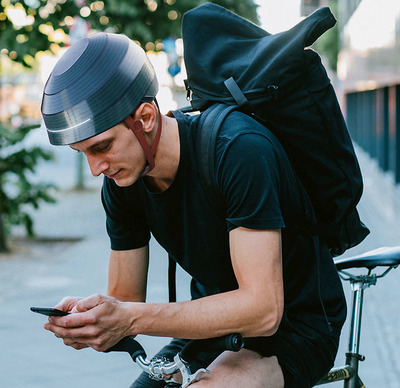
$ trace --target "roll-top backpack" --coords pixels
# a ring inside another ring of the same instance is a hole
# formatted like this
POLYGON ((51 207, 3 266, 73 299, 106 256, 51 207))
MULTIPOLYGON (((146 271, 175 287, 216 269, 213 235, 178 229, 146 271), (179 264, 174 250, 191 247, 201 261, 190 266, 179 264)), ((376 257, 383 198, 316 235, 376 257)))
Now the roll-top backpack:
POLYGON ((202 110, 197 131, 196 145, 201 182, 208 199, 213 206, 221 210, 221 197, 217 189, 214 159, 218 131, 227 115, 235 109, 248 114, 271 130, 283 145, 296 174, 311 202, 315 213, 313 232, 323 235, 334 257, 358 244, 368 235, 369 231, 360 220, 356 207, 361 197, 363 186, 361 173, 352 143, 334 90, 319 56, 315 51, 309 48, 324 32, 333 27, 336 21, 329 8, 321 8, 287 31, 276 34, 271 34, 243 18, 217 5, 207 3, 184 14, 182 29, 185 62, 187 73, 186 86, 193 110, 202 110))

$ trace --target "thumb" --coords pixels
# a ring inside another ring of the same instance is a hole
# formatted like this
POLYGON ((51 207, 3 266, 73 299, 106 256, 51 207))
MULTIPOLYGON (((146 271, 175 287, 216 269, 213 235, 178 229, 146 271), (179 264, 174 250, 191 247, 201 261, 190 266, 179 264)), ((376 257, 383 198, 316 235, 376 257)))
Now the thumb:
POLYGON ((71 312, 72 313, 80 313, 85 312, 91 309, 92 309, 98 305, 102 302, 102 299, 100 295, 96 294, 80 300, 74 307, 71 312))
POLYGON ((71 311, 75 306, 77 302, 84 298, 78 297, 66 297, 62 299, 55 307, 57 309, 65 311, 71 311))

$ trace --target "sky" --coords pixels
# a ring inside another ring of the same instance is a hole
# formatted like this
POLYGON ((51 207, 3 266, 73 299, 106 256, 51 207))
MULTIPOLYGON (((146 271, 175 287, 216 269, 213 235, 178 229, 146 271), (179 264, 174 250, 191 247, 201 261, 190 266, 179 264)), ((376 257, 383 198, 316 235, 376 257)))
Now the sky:
POLYGON ((288 29, 296 24, 301 20, 300 15, 300 0, 255 0, 256 3, 260 5, 258 11, 262 27, 270 33, 276 33, 288 29))

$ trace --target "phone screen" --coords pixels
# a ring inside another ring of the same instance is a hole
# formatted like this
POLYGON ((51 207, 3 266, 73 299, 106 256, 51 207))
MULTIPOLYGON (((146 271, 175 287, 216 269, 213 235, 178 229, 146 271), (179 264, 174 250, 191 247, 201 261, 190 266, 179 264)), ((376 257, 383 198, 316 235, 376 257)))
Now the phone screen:
POLYGON ((69 313, 64 311, 52 308, 40 307, 31 307, 30 310, 34 312, 42 314, 48 316, 64 316, 69 314, 69 313))

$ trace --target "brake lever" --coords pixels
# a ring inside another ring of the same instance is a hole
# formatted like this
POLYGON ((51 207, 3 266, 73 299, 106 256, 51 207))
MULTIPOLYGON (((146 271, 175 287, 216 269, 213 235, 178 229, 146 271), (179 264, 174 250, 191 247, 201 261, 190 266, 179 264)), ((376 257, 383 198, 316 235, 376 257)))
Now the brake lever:
POLYGON ((223 351, 228 350, 237 352, 243 347, 244 343, 242 336, 235 333, 218 338, 214 338, 202 340, 190 341, 185 345, 179 353, 175 355, 173 362, 160 358, 147 359, 146 353, 142 347, 137 341, 130 337, 126 337, 107 351, 124 351, 129 353, 131 357, 139 366, 142 370, 148 374, 150 378, 157 380, 164 380, 168 382, 173 382, 172 376, 179 371, 182 377, 182 383, 181 388, 186 388, 195 382, 200 380, 201 373, 210 373, 207 369, 201 368, 192 374, 189 366, 193 361, 197 353, 201 351, 215 351, 213 350, 223 351))
POLYGON ((174 363, 181 373, 182 379, 182 383, 181 388, 186 388, 193 383, 200 380, 200 375, 206 373, 211 373, 207 369, 201 368, 192 374, 190 369, 189 364, 188 364, 182 360, 179 354, 177 354, 174 358, 174 363))

